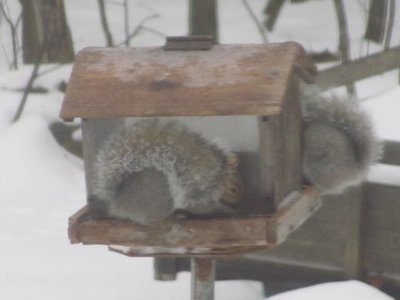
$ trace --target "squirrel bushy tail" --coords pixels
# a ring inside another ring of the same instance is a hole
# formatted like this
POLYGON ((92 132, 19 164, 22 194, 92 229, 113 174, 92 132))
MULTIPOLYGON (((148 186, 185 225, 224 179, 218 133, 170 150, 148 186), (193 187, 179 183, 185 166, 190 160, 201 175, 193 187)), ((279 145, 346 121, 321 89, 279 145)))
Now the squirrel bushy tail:
POLYGON ((316 91, 309 90, 305 93, 303 89, 301 100, 304 125, 304 139, 303 156, 304 172, 307 179, 318 187, 324 193, 337 193, 349 186, 359 184, 365 177, 370 166, 378 161, 382 150, 381 144, 376 138, 369 115, 362 109, 357 101, 348 98, 330 97, 325 97, 316 91))
POLYGON ((126 125, 110 137, 99 150, 95 164, 95 174, 93 178, 93 195, 96 200, 106 204, 107 214, 112 217, 126 218, 142 223, 148 223, 162 219, 177 211, 182 211, 197 215, 222 214, 228 214, 234 211, 229 205, 239 201, 241 192, 240 183, 237 173, 237 160, 234 154, 204 139, 201 135, 194 132, 178 122, 153 119, 144 119, 130 125, 126 125))

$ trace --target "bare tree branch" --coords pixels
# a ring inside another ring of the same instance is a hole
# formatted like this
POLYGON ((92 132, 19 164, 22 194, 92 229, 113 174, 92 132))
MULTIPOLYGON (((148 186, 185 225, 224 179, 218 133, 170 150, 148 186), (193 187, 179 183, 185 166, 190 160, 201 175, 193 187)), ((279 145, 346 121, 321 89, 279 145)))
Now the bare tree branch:
POLYGON ((98 4, 99 8, 100 16, 101 23, 106 40, 106 44, 108 47, 112 47, 114 45, 113 40, 113 38, 110 30, 108 24, 105 8, 105 5, 104 0, 98 0, 98 4))
MULTIPOLYGON (((53 16, 48 10, 45 14, 44 23, 44 27, 45 31, 44 32, 43 41, 32 71, 31 75, 27 84, 24 91, 23 95, 16 113, 13 119, 13 122, 17 122, 21 116, 25 106, 30 92, 32 88, 34 82, 38 76, 40 66, 42 62, 45 55, 49 40, 49 25, 53 16)), ((44 9, 48 8, 48 6, 44 5, 44 9)))
MULTIPOLYGON (((350 41, 349 36, 348 27, 344 4, 342 0, 334 0, 334 1, 338 23, 339 33, 339 50, 341 54, 342 62, 344 64, 348 64, 350 61, 350 41)), ((355 87, 353 83, 346 84, 348 94, 354 97, 356 96, 356 91, 355 87)))
POLYGON ((264 14, 268 17, 267 18, 265 22, 265 27, 270 31, 272 31, 275 25, 276 21, 283 6, 285 2, 285 0, 270 0, 264 10, 264 14))
POLYGON ((65 67, 65 63, 59 63, 61 64, 56 64, 56 65, 49 68, 39 73, 39 71, 36 78, 38 78, 44 75, 52 72, 63 67, 64 65, 65 67))
POLYGON ((125 42, 126 46, 130 46, 130 41, 131 39, 129 37, 129 27, 130 29, 129 20, 129 5, 128 0, 123 0, 124 18, 124 26, 125 38, 125 42))
POLYGON ((10 69, 11 69, 12 65, 12 63, 9 58, 7 54, 6 50, 3 43, 1 43, 1 47, 5 58, 10 69))
POLYGON ((13 51, 13 59, 11 64, 11 68, 14 69, 18 69, 18 26, 21 15, 18 17, 16 22, 14 23, 11 18, 9 8, 6 12, 6 8, 8 8, 8 5, 7 1, 1 1, 0 4, 0 11, 4 18, 6 22, 9 26, 11 34, 12 47, 13 51))
POLYGON ((149 27, 143 25, 141 29, 141 30, 150 32, 163 38, 165 38, 167 35, 166 34, 162 32, 149 27))
MULTIPOLYGON (((131 40, 140 33, 141 30, 145 28, 144 25, 147 22, 152 19, 160 17, 159 16, 159 15, 155 13, 145 18, 141 21, 140 21, 132 32, 132 33, 129 34, 124 41, 116 45, 119 46, 120 46, 124 44, 127 45, 129 45, 131 40)), ((149 32, 150 30, 151 29, 146 27, 146 28, 149 32)), ((158 31, 157 33, 159 33, 158 31)))
POLYGON ((392 35, 395 17, 395 11, 396 5, 395 0, 387 0, 389 1, 388 6, 388 19, 386 28, 387 28, 385 37, 384 42, 384 48, 385 50, 390 48, 390 46, 392 35))
POLYGON ((256 25, 261 37, 263 41, 263 43, 268 43, 268 41, 265 28, 264 27, 260 22, 252 9, 247 1, 248 0, 242 0, 242 2, 244 6, 249 14, 251 18, 256 25))

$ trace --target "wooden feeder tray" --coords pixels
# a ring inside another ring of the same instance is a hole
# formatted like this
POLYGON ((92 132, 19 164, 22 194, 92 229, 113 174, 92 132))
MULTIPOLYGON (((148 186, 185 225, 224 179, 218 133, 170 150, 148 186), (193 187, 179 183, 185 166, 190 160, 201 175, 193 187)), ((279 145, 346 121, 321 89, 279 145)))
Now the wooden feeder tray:
MULTIPOLYGON (((252 116, 256 117, 259 142, 259 162, 260 172, 254 172, 260 190, 246 196, 243 202, 249 204, 253 200, 261 200, 271 206, 272 215, 267 215, 256 207, 243 213, 240 217, 223 218, 171 219, 161 223, 145 226, 125 220, 89 219, 86 206, 70 218, 69 236, 72 243, 108 245, 113 251, 132 256, 214 256, 236 254, 268 248, 280 243, 306 220, 320 205, 320 196, 314 187, 303 188, 302 183, 301 120, 298 87, 298 78, 311 83, 316 73, 316 67, 299 44, 292 42, 262 45, 209 45, 204 49, 204 39, 192 38, 169 38, 165 47, 135 48, 86 48, 77 55, 60 115, 65 121, 78 117, 83 119, 83 144, 86 176, 89 182, 97 149, 107 133, 113 127, 105 121, 119 122, 127 117, 165 117, 252 116), (258 191, 262 198, 257 197, 258 191)), ((88 184, 88 195, 92 188, 88 184)))
MULTIPOLYGON (((202 39, 191 37, 187 38, 169 38, 165 47, 135 48, 86 48, 77 55, 60 115, 66 121, 77 117, 82 118, 83 144, 86 176, 89 183, 97 150, 101 142, 116 129, 124 118, 137 117, 169 117, 254 116, 257 124, 259 147, 256 168, 252 177, 246 173, 249 165, 243 164, 243 173, 251 184, 243 189, 251 193, 245 195, 243 203, 252 208, 248 210, 237 209, 244 215, 236 217, 221 217, 170 219, 146 226, 122 219, 91 219, 86 206, 69 219, 68 235, 72 244, 107 245, 110 250, 128 256, 158 256, 191 257, 192 267, 192 299, 212 299, 215 270, 215 257, 237 255, 269 248, 281 243, 321 206, 320 195, 314 187, 303 188, 302 153, 302 126, 298 87, 300 77, 304 82, 312 82, 316 72, 316 67, 299 44, 291 42, 278 44, 256 45, 213 45, 202 39), (256 206, 261 202, 269 207, 266 211, 256 206), (273 212, 270 216, 266 214, 267 210, 273 212), (256 188, 251 183, 258 183, 256 188)), ((92 187, 90 183, 87 187, 89 197, 92 187)), ((250 153, 241 153, 243 159, 250 153)))
POLYGON ((276 213, 272 216, 254 215, 242 217, 226 218, 188 219, 175 219, 148 226, 142 225, 126 220, 109 219, 93 220, 86 218, 88 213, 86 206, 70 217, 68 234, 72 244, 80 243, 90 245, 108 245, 110 250, 129 256, 182 256, 211 257, 230 255, 237 255, 252 251, 262 250, 282 243, 290 233, 294 231, 320 207, 321 203, 320 195, 314 187, 308 187, 302 192, 293 192, 284 200, 276 213))

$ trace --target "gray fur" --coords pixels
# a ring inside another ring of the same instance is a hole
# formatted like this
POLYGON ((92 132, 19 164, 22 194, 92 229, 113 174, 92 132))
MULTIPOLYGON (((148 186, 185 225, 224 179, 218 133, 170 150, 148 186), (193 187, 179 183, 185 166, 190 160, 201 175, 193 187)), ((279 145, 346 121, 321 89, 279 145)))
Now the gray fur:
POLYGON ((304 144, 303 155, 304 173, 307 179, 314 184, 324 193, 339 193, 349 186, 359 184, 365 177, 370 166, 379 160, 381 153, 381 144, 376 137, 373 128, 372 123, 367 113, 362 109, 357 101, 346 98, 330 97, 325 97, 315 91, 308 91, 301 96, 304 127, 304 144))
POLYGON ((126 126, 111 136, 99 150, 95 164, 95 170, 93 178, 93 193, 96 200, 107 203, 109 216, 130 219, 137 222, 145 224, 161 220, 178 210, 198 215, 226 213, 234 212, 230 207, 221 202, 225 189, 224 177, 230 172, 229 159, 232 154, 207 141, 200 135, 188 130, 185 126, 173 121, 163 122, 153 119, 145 119, 126 126))
MULTIPOLYGON (((182 211, 197 215, 234 214, 234 210, 226 203, 236 204, 241 195, 239 179, 236 173, 236 158, 233 154, 206 140, 200 135, 191 131, 179 123, 173 121, 163 122, 153 119, 144 119, 123 127, 108 138, 99 150, 94 167, 95 171, 92 177, 93 194, 90 198, 89 207, 94 216, 126 218, 144 224, 160 221, 177 212, 182 211)), ((357 102, 344 98, 324 97, 317 92, 309 91, 301 95, 302 110, 304 125, 303 165, 305 177, 323 193, 337 193, 349 186, 360 183, 364 178, 370 165, 380 159, 381 145, 376 139, 370 119, 357 102)))

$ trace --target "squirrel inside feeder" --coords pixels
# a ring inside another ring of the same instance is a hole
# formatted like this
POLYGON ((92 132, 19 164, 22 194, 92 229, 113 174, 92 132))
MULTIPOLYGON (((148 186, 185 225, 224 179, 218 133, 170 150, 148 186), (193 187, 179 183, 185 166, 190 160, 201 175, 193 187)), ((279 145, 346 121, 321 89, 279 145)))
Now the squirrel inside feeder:
MULTIPOLYGON (((95 173, 93 177, 93 194, 89 199, 89 212, 94 218, 103 217, 125 218, 139 223, 146 224, 160 221, 178 212, 182 212, 197 215, 235 215, 234 205, 241 201, 242 189, 240 177, 237 171, 238 161, 234 153, 215 143, 210 142, 198 133, 175 121, 164 122, 156 119, 143 119, 121 129, 110 136, 100 148, 95 163, 95 173)), ((319 92, 302 92, 301 99, 303 122, 303 167, 305 178, 323 193, 339 193, 349 186, 360 183, 365 176, 370 165, 377 162, 380 156, 381 147, 375 136, 370 118, 360 107, 357 102, 345 98, 323 97, 319 92)))

